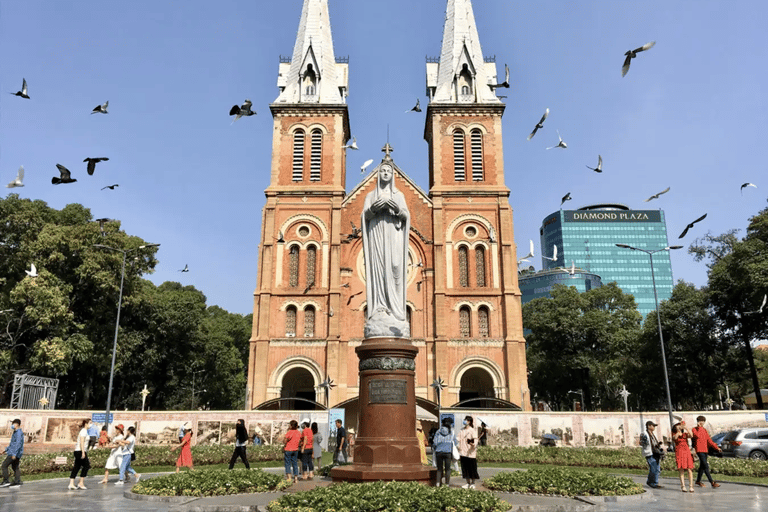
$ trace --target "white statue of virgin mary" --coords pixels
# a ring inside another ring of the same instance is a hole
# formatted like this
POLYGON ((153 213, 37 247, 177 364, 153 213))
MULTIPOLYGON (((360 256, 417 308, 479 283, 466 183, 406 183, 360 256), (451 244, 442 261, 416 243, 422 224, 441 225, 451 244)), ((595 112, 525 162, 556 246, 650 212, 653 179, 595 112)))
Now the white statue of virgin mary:
POLYGON ((388 153, 377 174, 377 187, 366 196, 362 216, 362 229, 366 276, 367 315, 364 333, 366 338, 382 337, 410 338, 410 330, 406 314, 406 296, 407 256, 410 227, 410 216, 404 196, 394 185, 394 170, 388 153))

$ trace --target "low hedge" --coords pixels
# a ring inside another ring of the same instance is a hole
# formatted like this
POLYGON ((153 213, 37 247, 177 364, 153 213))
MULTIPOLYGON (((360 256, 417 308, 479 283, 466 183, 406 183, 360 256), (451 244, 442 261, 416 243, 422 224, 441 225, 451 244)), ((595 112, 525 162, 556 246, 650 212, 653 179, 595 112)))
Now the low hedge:
POLYGON ((254 470, 240 469, 236 470, 218 469, 203 469, 205 470, 186 471, 142 480, 132 488, 132 492, 143 495, 204 497, 246 493, 281 491, 291 484, 279 475, 269 474, 260 469, 254 470))
POLYGON ((535 469, 499 473, 488 479, 484 480, 483 485, 489 489, 499 491, 568 496, 619 496, 639 494, 644 492, 642 486, 635 483, 628 477, 617 477, 595 472, 570 470, 561 468, 533 468, 535 469))
MULTIPOLYGON (((478 463, 526 463, 562 466, 594 467, 643 470, 647 469, 647 464, 638 447, 612 448, 552 447, 486 447, 478 447, 477 457, 478 463)), ((760 477, 768 477, 768 461, 759 461, 748 459, 720 458, 709 457, 709 462, 712 473, 731 476, 760 477)), ((661 470, 676 470, 674 453, 670 453, 662 461, 661 470)))
POLYGON ((436 488, 413 482, 379 482, 369 483, 342 483, 327 487, 318 487, 312 490, 288 494, 270 503, 267 509, 271 512, 340 512, 344 511, 367 512, 402 512, 418 510, 420 512, 506 512, 511 506, 492 493, 472 490, 443 487, 436 488))
MULTIPOLYGON (((25 474, 34 474, 55 472, 70 469, 73 463, 73 452, 65 452, 24 455, 21 460, 22 470, 25 474), (54 460, 57 456, 65 456, 69 459, 66 466, 55 465, 54 460)), ((175 466, 179 454, 179 450, 171 452, 169 446, 136 446, 136 459, 132 465, 137 468, 152 466, 175 466)), ((233 452, 233 445, 192 446, 192 458, 195 466, 228 463, 233 452)), ((269 445, 268 446, 248 447, 247 452, 248 460, 253 463, 269 461, 283 461, 282 447, 269 445)), ((92 468, 104 468, 111 449, 97 448, 88 453, 92 468)))

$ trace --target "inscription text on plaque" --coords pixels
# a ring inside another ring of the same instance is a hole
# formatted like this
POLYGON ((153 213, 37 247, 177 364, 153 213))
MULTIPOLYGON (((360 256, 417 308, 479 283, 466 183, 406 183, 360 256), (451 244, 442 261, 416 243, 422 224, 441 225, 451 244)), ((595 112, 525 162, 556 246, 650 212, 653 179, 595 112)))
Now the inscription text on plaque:
POLYGON ((406 388, 407 382, 405 379, 392 380, 388 379, 373 379, 369 381, 369 403, 406 404, 407 402, 406 388))

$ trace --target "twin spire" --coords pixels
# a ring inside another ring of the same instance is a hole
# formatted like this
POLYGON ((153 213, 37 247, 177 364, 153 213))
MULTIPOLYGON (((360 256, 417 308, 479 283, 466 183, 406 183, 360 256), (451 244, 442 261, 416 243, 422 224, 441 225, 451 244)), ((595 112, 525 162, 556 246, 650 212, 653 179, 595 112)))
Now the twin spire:
MULTIPOLYGON (((328 5, 328 0, 304 0, 295 46, 291 60, 281 60, 278 81, 280 94, 274 103, 293 104, 344 104, 348 91, 348 63, 337 62, 334 53, 328 5)), ((427 63, 427 93, 433 103, 501 103, 489 85, 497 83, 495 63, 484 61, 472 7, 471 0, 447 0, 447 5, 440 60, 427 63)))

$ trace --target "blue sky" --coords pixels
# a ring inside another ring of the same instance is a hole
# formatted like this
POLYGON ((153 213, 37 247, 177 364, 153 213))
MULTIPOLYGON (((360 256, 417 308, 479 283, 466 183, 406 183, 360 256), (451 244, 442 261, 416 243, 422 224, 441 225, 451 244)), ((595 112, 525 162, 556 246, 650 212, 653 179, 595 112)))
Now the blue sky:
MULTIPOLYGON (((20 164, 26 168, 26 186, 12 191, 59 208, 76 201, 90 208, 95 217, 119 218, 125 231, 161 245, 154 282, 176 280, 204 291, 210 303, 243 314, 251 312, 256 278, 261 215, 271 162, 272 120, 268 106, 277 96, 278 57, 292 54, 302 1, 93 1, 57 2, 0 0, 0 184, 11 182, 20 164), (231 125, 228 109, 250 97, 258 114, 231 125), (77 184, 51 186, 58 162, 71 169, 77 184), (88 177, 83 158, 109 156, 88 177), (28 80, 30 101, 8 95, 21 88, 22 76, 28 80), (90 115, 92 108, 109 99, 109 115, 90 115), (114 182, 121 185, 113 191, 99 189, 114 182), (178 273, 188 263, 190 273, 178 273)), ((541 220, 559 208, 560 197, 571 191, 570 208, 601 202, 620 202, 635 209, 664 208, 672 245, 689 221, 709 213, 682 241, 686 247, 699 235, 746 227, 749 217, 765 207, 768 178, 765 168, 767 50, 764 25, 768 17, 768 1, 703 1, 595 2, 475 0, 474 9, 484 55, 495 55, 500 76, 507 62, 512 76, 503 123, 505 169, 517 244, 525 254, 529 237, 537 243, 541 220), (653 40, 657 46, 635 58, 625 79, 620 72, 624 52, 653 40), (530 142, 525 139, 547 106, 551 112, 543 130, 530 142), (557 143, 556 128, 568 144, 568 150, 544 150, 557 143), (670 186, 671 192, 648 204, 641 200, 670 186), (599 175, 584 166, 594 166, 601 153, 605 171, 599 175), (740 194, 739 185, 749 181, 759 185, 740 194)), ((370 157, 379 160, 388 129, 396 163, 426 190, 428 185, 427 146, 423 138, 425 114, 404 113, 419 97, 425 107, 425 56, 439 56, 446 2, 442 0, 329 1, 336 56, 350 57, 350 124, 361 151, 348 153, 348 191, 360 181, 359 165, 370 157)), ((703 286, 707 269, 681 249, 672 255, 673 276, 703 286)))

